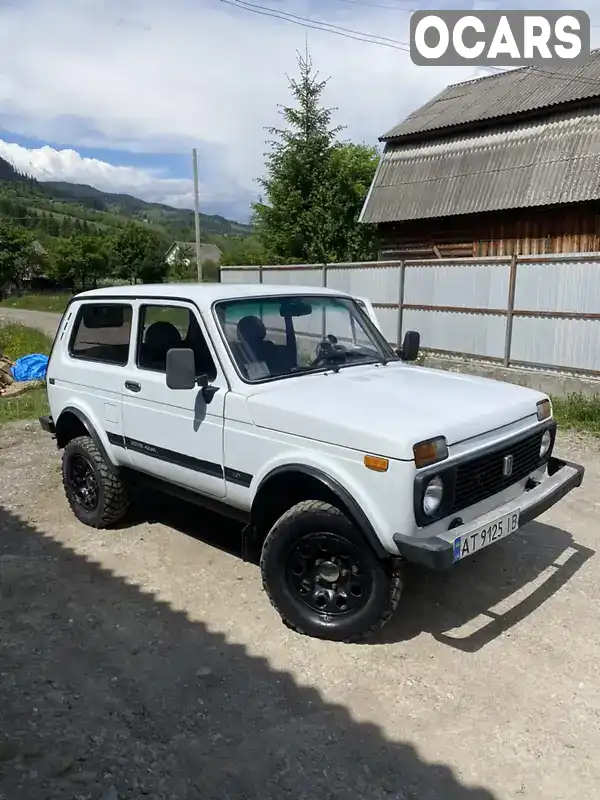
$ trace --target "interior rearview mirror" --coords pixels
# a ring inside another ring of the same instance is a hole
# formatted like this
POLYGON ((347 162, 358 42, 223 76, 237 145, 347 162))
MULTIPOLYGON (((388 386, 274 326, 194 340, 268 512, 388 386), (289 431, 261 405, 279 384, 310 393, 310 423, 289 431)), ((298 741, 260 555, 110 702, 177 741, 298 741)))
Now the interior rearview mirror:
POLYGON ((84 326, 88 329, 111 328, 123 327, 124 321, 124 307, 120 305, 107 304, 102 306, 89 304, 82 307, 82 319, 84 326))
POLYGON ((280 316, 285 317, 296 317, 307 316, 312 313, 312 308, 311 304, 302 300, 294 300, 287 300, 282 303, 280 307, 280 316))
POLYGON ((402 346, 399 353, 402 360, 409 362, 414 361, 418 358, 420 345, 420 335, 418 331, 407 331, 404 338, 402 346))
POLYGON ((189 348, 177 348, 168 350, 166 357, 166 381, 168 388, 176 390, 186 390, 193 389, 196 385, 195 362, 193 350, 189 348))

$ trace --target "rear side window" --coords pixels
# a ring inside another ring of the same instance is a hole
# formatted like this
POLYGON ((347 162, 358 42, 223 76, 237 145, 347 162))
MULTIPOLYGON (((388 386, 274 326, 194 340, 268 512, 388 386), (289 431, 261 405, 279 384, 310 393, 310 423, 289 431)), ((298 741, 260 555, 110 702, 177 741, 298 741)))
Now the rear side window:
POLYGON ((131 334, 132 312, 132 307, 127 305, 86 303, 79 309, 70 342, 69 352, 72 357, 92 361, 124 366, 128 360, 131 334))

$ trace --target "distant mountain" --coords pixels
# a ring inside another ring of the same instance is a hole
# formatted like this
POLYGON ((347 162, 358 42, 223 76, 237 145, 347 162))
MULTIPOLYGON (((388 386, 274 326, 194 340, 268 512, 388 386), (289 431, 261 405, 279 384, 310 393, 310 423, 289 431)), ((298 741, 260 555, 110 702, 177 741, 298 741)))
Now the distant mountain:
MULTIPOLYGON (((0 219, 8 219, 30 231, 49 253, 63 239, 77 233, 105 235, 131 223, 150 227, 163 240, 165 251, 174 241, 191 242, 195 240, 194 211, 175 208, 164 204, 147 202, 130 195, 104 192, 88 185, 63 182, 42 182, 20 172, 6 160, 0 157, 0 219)), ((233 221, 219 215, 200 214, 200 229, 203 243, 217 245, 229 263, 254 263, 255 253, 262 250, 251 226, 233 221)))
MULTIPOLYGON (((74 202, 94 210, 109 212, 140 221, 146 221, 194 228, 194 212, 187 209, 179 209, 163 204, 144 201, 131 195, 105 192, 84 184, 75 184, 64 182, 45 181, 39 185, 58 199, 68 202, 74 202)), ((252 231, 251 226, 229 220, 219 215, 208 215, 200 213, 200 228, 207 233, 223 234, 250 235, 252 231)))
MULTIPOLYGON (((158 203, 148 202, 127 194, 105 192, 88 185, 53 181, 39 181, 18 171, 11 163, 0 157, 0 181, 22 184, 28 195, 32 192, 42 195, 53 201, 70 204, 85 209, 113 214, 126 219, 152 223, 164 228, 166 233, 172 233, 174 239, 194 239, 194 211, 187 209, 181 209, 158 203)), ((252 232, 252 226, 227 219, 219 215, 208 215, 200 213, 200 227, 204 233, 233 236, 249 236, 252 232)))
POLYGON ((29 184, 37 184, 36 180, 25 174, 20 172, 9 162, 0 156, 0 181, 17 181, 29 184))

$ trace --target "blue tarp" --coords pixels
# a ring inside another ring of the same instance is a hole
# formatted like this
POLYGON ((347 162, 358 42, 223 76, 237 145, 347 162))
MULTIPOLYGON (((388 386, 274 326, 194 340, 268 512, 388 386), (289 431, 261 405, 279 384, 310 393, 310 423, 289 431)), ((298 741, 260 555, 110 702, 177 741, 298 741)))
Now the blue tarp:
POLYGON ((20 382, 44 379, 46 375, 47 366, 49 361, 48 356, 41 354, 31 354, 18 358, 11 370, 11 374, 15 381, 20 382))

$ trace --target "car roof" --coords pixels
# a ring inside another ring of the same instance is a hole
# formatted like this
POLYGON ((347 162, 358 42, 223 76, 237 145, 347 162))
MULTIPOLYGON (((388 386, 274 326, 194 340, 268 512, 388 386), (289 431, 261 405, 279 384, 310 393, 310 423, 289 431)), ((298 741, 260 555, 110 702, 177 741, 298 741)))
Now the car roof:
POLYGON ((152 298, 190 300, 202 309, 210 308, 214 301, 232 299, 249 299, 255 297, 262 297, 286 295, 336 296, 351 297, 348 293, 324 287, 263 284, 205 283, 165 283, 163 284, 146 284, 115 286, 85 291, 77 295, 76 299, 129 298, 152 298))

